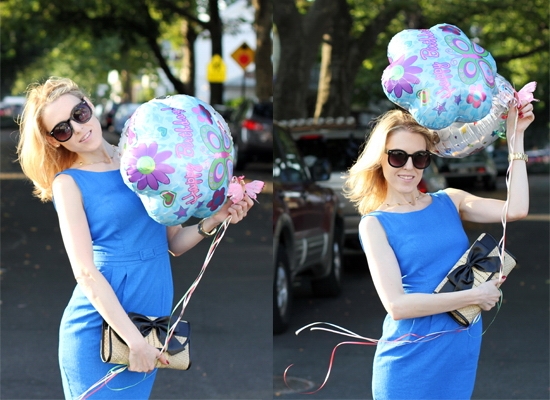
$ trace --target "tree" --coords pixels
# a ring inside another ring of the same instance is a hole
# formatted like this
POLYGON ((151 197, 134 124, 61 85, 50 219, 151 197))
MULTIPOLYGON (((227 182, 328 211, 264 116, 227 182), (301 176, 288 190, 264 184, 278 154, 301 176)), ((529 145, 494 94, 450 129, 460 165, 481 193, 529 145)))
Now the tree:
MULTIPOLYGON (((512 0, 488 0, 481 2, 466 2, 459 0, 448 0, 437 2, 430 0, 334 0, 337 7, 322 16, 329 19, 330 23, 319 23, 316 31, 322 30, 322 49, 317 35, 313 35, 304 43, 297 38, 305 38, 308 31, 307 24, 316 6, 321 8, 327 4, 317 0, 300 14, 297 10, 304 5, 302 1, 285 0, 274 4, 274 15, 281 41, 280 64, 274 88, 277 119, 348 115, 354 107, 365 107, 370 104, 387 101, 380 84, 382 72, 388 64, 386 53, 388 43, 395 34, 404 29, 428 28, 442 22, 457 25, 492 53, 498 65, 499 73, 519 87, 531 80, 539 81, 538 96, 544 100, 535 105, 540 112, 548 107, 548 49, 549 45, 548 4, 546 0, 534 0, 520 9, 512 0), (305 99, 307 88, 302 82, 309 78, 317 57, 321 59, 320 85, 312 91, 317 98, 315 111, 307 108, 305 99), (302 59, 314 60, 310 65, 303 63, 302 59), (300 50, 308 51, 308 55, 299 55, 300 50)), ((539 113, 544 121, 548 123, 547 113, 539 113)))
MULTIPOLYGON (((222 44, 223 26, 219 13, 218 0, 112 0, 108 2, 67 2, 60 0, 25 0, 19 1, 9 0, 8 4, 2 3, 2 17, 8 17, 8 25, 3 19, 2 40, 2 56, 3 88, 7 91, 11 88, 17 71, 46 55, 67 38, 74 36, 99 43, 108 38, 116 39, 120 45, 119 50, 129 54, 135 48, 148 47, 148 52, 141 52, 149 64, 155 64, 162 69, 177 93, 194 94, 194 62, 193 47, 198 34, 204 30, 208 30, 212 39, 212 54, 222 54, 222 44), (183 52, 186 61, 185 74, 177 75, 163 50, 162 41, 169 27, 178 25, 180 29, 179 33, 185 38, 179 43, 187 48, 183 52), (198 15, 199 6, 198 2, 209 19, 201 19, 198 15), (41 42, 34 40, 37 36, 46 39, 41 42), (181 24, 182 19, 186 22, 181 24)), ((213 85, 211 103, 222 103, 223 85, 213 85)), ((118 52, 114 51, 103 65, 112 65, 109 58, 118 52)), ((265 17, 262 23, 265 26, 265 17)))
POLYGON ((333 0, 317 0, 306 10, 299 10, 294 0, 279 0, 274 4, 273 15, 274 22, 277 27, 280 43, 280 59, 274 85, 274 119, 289 118, 302 118, 307 116, 307 97, 310 80, 310 73, 313 65, 317 59, 319 47, 323 35, 329 27, 330 16, 336 11, 337 2, 333 0))
POLYGON ((255 61, 256 67, 255 71, 256 79, 256 96, 261 101, 268 101, 273 95, 273 68, 271 60, 273 47, 271 37, 273 13, 273 0, 252 0, 255 11, 255 18, 254 27, 256 34, 256 42, 255 61))

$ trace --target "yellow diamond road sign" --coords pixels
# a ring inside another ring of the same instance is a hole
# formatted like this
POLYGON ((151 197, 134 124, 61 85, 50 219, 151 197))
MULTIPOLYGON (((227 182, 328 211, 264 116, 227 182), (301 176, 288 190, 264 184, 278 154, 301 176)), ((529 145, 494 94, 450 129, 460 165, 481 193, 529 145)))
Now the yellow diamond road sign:
POLYGON ((250 64, 254 61, 254 56, 255 52, 248 46, 246 42, 245 42, 230 55, 244 70, 250 64))

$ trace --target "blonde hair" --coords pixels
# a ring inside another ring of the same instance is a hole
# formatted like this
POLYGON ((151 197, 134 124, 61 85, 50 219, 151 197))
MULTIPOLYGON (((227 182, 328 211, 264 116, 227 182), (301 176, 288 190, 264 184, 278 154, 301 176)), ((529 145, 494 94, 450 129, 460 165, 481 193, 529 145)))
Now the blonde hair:
POLYGON ((383 202, 387 193, 387 183, 383 175, 382 162, 388 136, 392 133, 402 129, 422 135, 425 139, 428 151, 433 148, 434 134, 428 129, 422 126, 407 112, 399 109, 389 111, 378 118, 375 127, 369 136, 365 145, 355 164, 349 169, 347 178, 344 184, 344 194, 355 206, 361 215, 365 215, 377 209, 383 202))
POLYGON ((81 99, 87 95, 71 80, 67 78, 51 77, 45 82, 32 84, 28 86, 26 101, 19 124, 20 128, 20 135, 17 147, 18 160, 24 173, 34 184, 33 194, 43 202, 52 201, 52 184, 56 174, 70 167, 76 160, 77 154, 67 150, 64 146, 54 147, 47 139, 48 133, 43 121, 43 112, 45 107, 63 95, 71 94, 81 99))

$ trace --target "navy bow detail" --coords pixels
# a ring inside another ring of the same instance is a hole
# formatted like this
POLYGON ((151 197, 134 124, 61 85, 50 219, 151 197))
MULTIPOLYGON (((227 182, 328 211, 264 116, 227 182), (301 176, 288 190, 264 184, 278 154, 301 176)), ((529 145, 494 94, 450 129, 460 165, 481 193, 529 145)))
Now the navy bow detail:
POLYGON ((491 236, 486 234, 481 240, 476 240, 469 250, 466 263, 457 267, 446 276, 448 280, 439 292, 447 292, 458 291, 472 288, 474 283, 474 274, 473 267, 484 272, 492 273, 488 279, 490 279, 494 274, 500 270, 501 262, 500 257, 496 256, 488 256, 489 253, 498 246, 495 239, 491 236))
MULTIPOLYGON (((164 344, 168 335, 169 323, 171 328, 177 320, 177 316, 172 316, 172 319, 168 316, 152 319, 146 316, 136 313, 129 312, 128 315, 133 323, 139 330, 143 337, 147 337, 154 330, 156 330, 160 342, 164 344)), ((187 321, 180 320, 175 329, 172 337, 168 344, 167 351, 170 355, 173 355, 183 351, 189 340, 189 325, 187 321), (177 336, 186 338, 185 342, 182 344, 174 338, 177 336)))

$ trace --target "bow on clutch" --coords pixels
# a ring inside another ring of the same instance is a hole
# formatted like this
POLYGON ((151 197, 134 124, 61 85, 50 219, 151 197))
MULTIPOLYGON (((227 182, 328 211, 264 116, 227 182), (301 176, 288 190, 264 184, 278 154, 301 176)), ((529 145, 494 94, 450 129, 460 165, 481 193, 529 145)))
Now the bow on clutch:
POLYGON ((465 263, 452 270, 447 276, 448 281, 443 287, 440 292, 450 292, 468 289, 472 288, 474 283, 475 277, 473 267, 483 272, 491 273, 487 280, 491 279, 494 274, 500 270, 501 262, 500 257, 496 256, 488 256, 497 245, 495 239, 486 234, 481 240, 476 240, 470 249, 465 263))
MULTIPOLYGON (((169 316, 161 317, 155 319, 136 313, 129 312, 128 315, 130 319, 139 330, 143 337, 146 337, 155 331, 160 342, 164 344, 168 335, 168 330, 177 322, 177 316, 173 316, 170 318, 169 316)), ((189 325, 180 320, 175 329, 174 333, 168 344, 168 346, 166 350, 169 355, 174 355, 184 350, 189 337, 189 325), (188 339, 185 343, 180 343, 174 336, 185 337, 188 339)))

